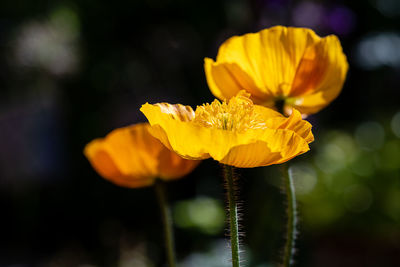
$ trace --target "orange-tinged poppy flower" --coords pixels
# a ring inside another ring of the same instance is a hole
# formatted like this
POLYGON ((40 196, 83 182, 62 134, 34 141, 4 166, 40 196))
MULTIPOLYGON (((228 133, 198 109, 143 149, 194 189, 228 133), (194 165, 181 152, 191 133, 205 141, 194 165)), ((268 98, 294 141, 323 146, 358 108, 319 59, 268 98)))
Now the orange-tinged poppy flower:
POLYGON ((276 107, 277 102, 283 102, 286 108, 294 107, 304 114, 313 114, 326 106, 338 96, 342 88, 348 68, 347 60, 337 37, 332 35, 322 38, 318 36, 310 29, 278 26, 255 33, 251 33, 240 36, 231 37, 220 46, 216 60, 205 58, 205 71, 208 84, 212 93, 219 99, 229 99, 237 94, 241 90, 245 90, 251 93, 254 103, 271 107, 276 107))
POLYGON ((197 107, 195 111, 190 107, 178 104, 159 103, 154 105, 146 103, 142 106, 141 110, 147 118, 152 126, 151 133, 165 145, 183 157, 190 159, 205 159, 210 157, 224 164, 244 168, 264 166, 281 163, 309 150, 308 143, 313 141, 310 124, 302 119, 300 114, 297 110, 293 111, 290 117, 286 117, 271 109, 254 104, 250 99, 250 95, 244 91, 240 91, 238 95, 222 103, 216 100, 210 104, 206 104, 197 107))
POLYGON ((92 141, 85 146, 84 153, 95 170, 104 178, 120 186, 132 188, 147 186, 154 184, 156 177, 165 180, 177 179, 191 172, 200 162, 184 159, 166 147, 149 133, 150 125, 147 123, 140 123, 130 126, 116 129, 111 132, 104 138, 99 138, 92 141))

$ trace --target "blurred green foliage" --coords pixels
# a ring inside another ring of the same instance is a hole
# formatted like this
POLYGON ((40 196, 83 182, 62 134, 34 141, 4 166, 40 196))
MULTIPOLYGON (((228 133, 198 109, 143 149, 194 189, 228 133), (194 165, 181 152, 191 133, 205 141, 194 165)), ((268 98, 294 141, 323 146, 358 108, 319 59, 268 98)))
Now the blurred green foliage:
POLYGON ((361 123, 352 129, 354 133, 335 130, 325 132, 313 145, 315 153, 309 164, 302 162, 291 167, 292 174, 295 178, 297 188, 298 198, 307 208, 302 211, 306 226, 311 228, 328 227, 338 223, 348 216, 356 215, 362 220, 366 217, 373 218, 375 213, 383 213, 385 217, 379 216, 368 222, 363 230, 371 233, 375 230, 379 231, 389 225, 393 228, 398 227, 398 215, 400 211, 397 204, 391 204, 391 202, 399 192, 400 149, 400 140, 395 134, 395 127, 390 127, 392 121, 387 119, 380 122, 372 121, 361 123))

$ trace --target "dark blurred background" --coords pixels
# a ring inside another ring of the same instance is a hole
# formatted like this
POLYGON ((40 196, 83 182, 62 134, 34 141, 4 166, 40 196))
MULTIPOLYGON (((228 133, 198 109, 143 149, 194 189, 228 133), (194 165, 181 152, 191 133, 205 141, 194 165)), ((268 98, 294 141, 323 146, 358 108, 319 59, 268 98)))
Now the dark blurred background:
MULTIPOLYGON (((104 136, 113 129, 146 120, 138 110, 143 103, 166 102, 195 105, 214 100, 207 87, 203 66, 203 57, 216 57, 219 45, 230 36, 259 30, 276 25, 312 27, 319 35, 335 34, 339 36, 351 67, 341 96, 325 109, 310 118, 316 140, 311 146, 312 150, 290 162, 290 170, 295 179, 299 204, 300 223, 298 241, 297 266, 399 266, 400 236, 400 0, 345 1, 235 0, 216 1, 150 0, 143 1, 45 0, 2 0, 0 5, 0 266, 162 266, 165 261, 159 212, 152 188, 133 190, 117 187, 99 177, 82 154, 84 145, 95 138, 104 136)), ((229 266, 229 253, 224 224, 224 195, 220 168, 215 161, 206 160, 187 178, 167 184, 176 226, 177 255, 181 266, 229 266)), ((285 203, 280 188, 280 173, 277 167, 239 170, 242 206, 242 229, 246 234, 242 241, 246 266, 275 267, 280 258, 285 226, 285 203)))

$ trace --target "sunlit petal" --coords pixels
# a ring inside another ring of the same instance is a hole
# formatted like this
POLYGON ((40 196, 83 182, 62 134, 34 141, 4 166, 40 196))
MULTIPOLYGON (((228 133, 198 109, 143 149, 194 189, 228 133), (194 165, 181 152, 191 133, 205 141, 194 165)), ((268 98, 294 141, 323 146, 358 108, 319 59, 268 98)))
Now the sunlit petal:
POLYGON ((189 116, 183 115, 188 112, 192 115, 192 109, 181 105, 172 105, 164 103, 152 105, 147 103, 142 106, 141 110, 148 119, 152 126, 151 133, 168 147, 184 158, 195 159, 203 159, 211 157, 222 163, 238 167, 250 167, 265 166, 284 162, 296 156, 309 150, 308 143, 313 141, 310 124, 301 119, 301 114, 296 110, 288 118, 271 109, 253 104, 249 97, 244 91, 240 91, 237 96, 233 97, 227 102, 220 102, 216 100, 210 104, 205 104, 197 108, 190 120, 181 119, 189 116), (172 110, 175 115, 170 115, 172 110))
POLYGON ((231 37, 221 45, 215 62, 211 59, 205 58, 205 69, 207 81, 213 94, 220 99, 229 99, 242 89, 251 93, 254 103, 270 107, 274 107, 276 100, 284 100, 286 105, 294 106, 303 114, 315 113, 335 99, 343 86, 348 67, 346 56, 344 55, 338 38, 332 35, 322 38, 318 36, 310 29, 278 26, 255 33, 251 33, 240 36, 231 37), (316 93, 320 102, 312 103, 316 93))
POLYGON ((300 63, 295 77, 290 96, 300 98, 294 106, 303 112, 302 106, 309 110, 309 107, 314 108, 311 113, 317 112, 337 97, 341 90, 345 79, 348 68, 348 64, 345 56, 342 51, 339 40, 336 36, 331 35, 322 39, 307 49, 300 63))

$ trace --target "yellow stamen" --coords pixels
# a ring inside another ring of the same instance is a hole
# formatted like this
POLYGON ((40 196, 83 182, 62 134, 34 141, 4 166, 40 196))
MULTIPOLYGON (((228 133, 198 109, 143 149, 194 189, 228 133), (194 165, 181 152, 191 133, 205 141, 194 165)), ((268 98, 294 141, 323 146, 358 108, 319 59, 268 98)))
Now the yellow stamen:
POLYGON ((266 128, 265 122, 262 119, 258 113, 254 112, 254 103, 249 99, 250 95, 244 91, 240 91, 237 96, 230 99, 229 102, 223 101, 222 103, 215 99, 211 104, 204 104, 196 108, 195 115, 193 122, 201 126, 207 127, 211 127, 225 130, 242 132, 248 129, 258 129, 266 128))

